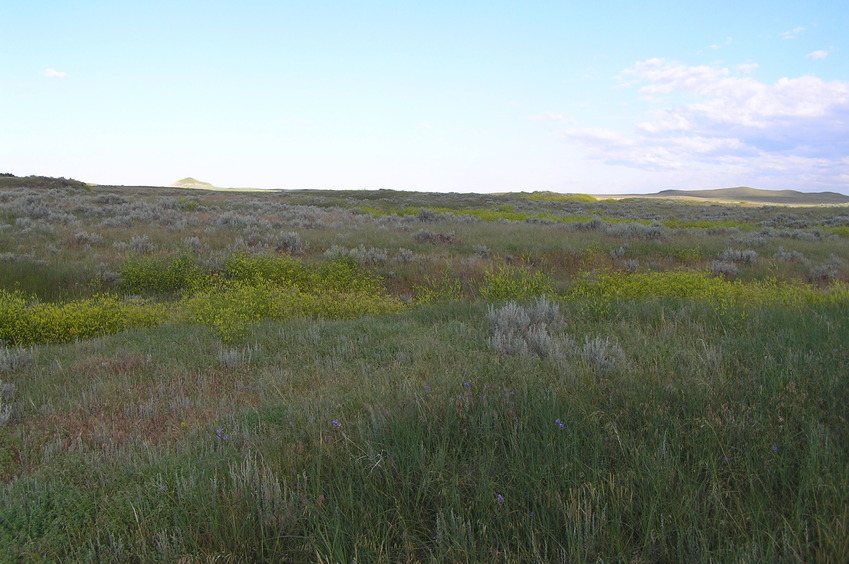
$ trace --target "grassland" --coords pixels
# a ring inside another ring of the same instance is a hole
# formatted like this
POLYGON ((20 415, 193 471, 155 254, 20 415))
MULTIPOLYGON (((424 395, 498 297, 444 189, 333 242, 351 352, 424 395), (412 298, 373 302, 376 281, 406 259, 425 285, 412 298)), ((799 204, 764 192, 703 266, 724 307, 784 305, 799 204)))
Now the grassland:
POLYGON ((846 562, 849 557, 849 208, 738 206, 655 199, 597 200, 589 196, 436 194, 381 191, 226 192, 169 188, 90 187, 70 181, 15 183, 5 177, 0 194, 0 562, 682 562, 846 562))

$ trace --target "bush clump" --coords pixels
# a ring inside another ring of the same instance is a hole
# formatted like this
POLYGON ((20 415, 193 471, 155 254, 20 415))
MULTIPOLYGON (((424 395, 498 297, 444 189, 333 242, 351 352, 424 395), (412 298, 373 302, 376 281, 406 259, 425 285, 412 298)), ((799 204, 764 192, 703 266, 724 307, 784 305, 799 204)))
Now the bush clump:
POLYGON ((169 260, 157 257, 140 257, 127 260, 123 265, 120 273, 121 285, 122 290, 131 293, 161 293, 174 292, 201 287, 209 281, 209 275, 188 256, 183 255, 169 260))
POLYGON ((598 371, 604 373, 620 368, 624 365, 626 357, 623 349, 614 341, 607 337, 595 337, 593 338, 585 337, 584 345, 581 351, 581 355, 585 362, 598 371))
POLYGON ((453 232, 447 233, 436 232, 426 229, 421 229, 411 237, 414 241, 422 243, 427 243, 435 245, 438 244, 442 244, 449 245, 457 242, 456 236, 453 232))
POLYGON ((25 295, 19 292, 13 293, 0 289, 0 343, 20 347, 44 343, 59 343, 116 333, 132 327, 153 327, 165 321, 168 316, 166 306, 139 300, 122 300, 117 296, 109 294, 96 295, 90 298, 59 304, 39 302, 35 297, 25 295))
POLYGON ((562 333, 564 322, 557 304, 540 297, 531 305, 523 306, 511 301, 500 308, 488 307, 488 318, 492 333, 488 340, 489 347, 501 354, 537 356, 541 358, 552 356, 558 356, 561 352, 563 341, 562 333))
POLYGON ((828 284, 835 280, 838 274, 838 268, 833 264, 829 263, 824 265, 817 266, 810 269, 807 275, 809 281, 814 284, 828 284))
POLYGON ((348 258, 355 260, 359 265, 377 265, 384 264, 388 259, 388 250, 380 248, 368 248, 361 244, 357 247, 350 249, 336 245, 332 245, 323 255, 329 259, 348 258))
POLYGON ((505 267, 495 270, 488 270, 485 274, 481 285, 478 290, 479 298, 489 301, 528 299, 553 293, 553 285, 551 280, 543 273, 539 271, 533 272, 523 268, 514 268, 505 267))
POLYGON ((733 278, 739 274, 739 269, 736 263, 722 260, 715 260, 710 263, 709 268, 710 272, 715 276, 724 276, 729 278, 733 278))
POLYGON ((254 283, 266 281, 281 287, 290 287, 306 292, 384 292, 382 281, 380 277, 360 267, 357 261, 350 257, 336 257, 329 261, 308 265, 297 259, 287 256, 265 257, 237 253, 229 257, 225 263, 223 271, 224 277, 231 280, 254 283))
POLYGON ((5 372, 11 372, 23 369, 33 363, 33 352, 31 348, 12 348, 0 347, 0 373, 5 372))
POLYGON ((804 264, 808 262, 805 256, 802 252, 790 250, 791 251, 786 250, 780 246, 778 250, 773 257, 777 260, 788 262, 795 262, 799 263, 804 264))
POLYGON ((757 260, 759 255, 756 251, 749 249, 750 250, 727 249, 718 255, 718 260, 726 262, 731 262, 741 264, 749 264, 753 263, 757 260))
POLYGON ((209 326, 225 344, 232 344, 240 341, 244 336, 248 326, 264 319, 275 320, 284 320, 302 317, 310 318, 347 319, 363 316, 396 312, 403 308, 402 303, 384 292, 370 292, 364 291, 342 292, 331 290, 316 292, 309 292, 292 287, 282 287, 268 281, 250 282, 229 280, 186 297, 180 303, 181 318, 185 321, 209 326))

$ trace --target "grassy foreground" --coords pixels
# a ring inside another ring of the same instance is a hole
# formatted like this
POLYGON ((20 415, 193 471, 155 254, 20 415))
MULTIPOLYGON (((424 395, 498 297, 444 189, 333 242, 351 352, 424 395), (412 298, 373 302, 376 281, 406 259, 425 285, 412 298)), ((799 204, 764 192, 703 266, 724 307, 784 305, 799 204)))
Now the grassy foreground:
MULTIPOLYGON (((849 562, 849 304, 845 241, 814 226, 840 228, 844 210, 789 210, 780 231, 748 232, 721 227, 618 227, 615 221, 554 222, 474 221, 420 207, 419 216, 385 215, 391 207, 410 208, 396 193, 346 195, 348 206, 381 209, 381 214, 347 213, 332 193, 256 215, 240 197, 175 195, 142 212, 147 193, 80 193, 7 194, 0 249, 6 256, 0 315, 0 562, 682 562, 849 562), (97 206, 137 210, 141 218, 115 231, 110 225, 124 214, 97 212, 97 206), (51 277, 32 276, 46 266, 51 277)), ((627 201, 590 211, 608 218, 660 214, 627 201)), ((713 212, 723 222, 768 213, 729 207, 713 212)), ((707 210, 675 207, 667 215, 679 222, 697 221, 707 210)), ((528 208, 522 212, 586 214, 587 209, 528 208)), ((502 214, 504 202, 463 201, 502 214)), ((523 198, 531 205, 597 205, 523 198)))

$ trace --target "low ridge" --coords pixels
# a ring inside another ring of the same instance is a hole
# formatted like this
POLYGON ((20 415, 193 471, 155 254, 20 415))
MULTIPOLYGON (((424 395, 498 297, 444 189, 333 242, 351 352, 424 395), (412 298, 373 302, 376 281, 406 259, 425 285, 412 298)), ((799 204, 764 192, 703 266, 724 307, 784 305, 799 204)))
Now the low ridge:
POLYGON ((767 190, 748 187, 729 188, 706 190, 663 190, 654 195, 660 197, 680 197, 765 203, 806 205, 827 204, 844 204, 849 203, 849 196, 834 192, 821 192, 809 193, 792 190, 767 190))

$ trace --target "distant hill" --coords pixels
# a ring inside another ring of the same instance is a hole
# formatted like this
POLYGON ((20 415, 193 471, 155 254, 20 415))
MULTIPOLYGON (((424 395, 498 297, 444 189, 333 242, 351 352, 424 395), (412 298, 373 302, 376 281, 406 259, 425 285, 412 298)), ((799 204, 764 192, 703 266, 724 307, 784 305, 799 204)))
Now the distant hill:
POLYGON ((191 177, 186 177, 170 185, 172 187, 197 187, 210 188, 215 187, 210 183, 200 181, 191 177))
POLYGON ((791 190, 766 190, 747 187, 730 188, 707 190, 664 190, 652 195, 656 197, 665 197, 672 198, 677 197, 729 201, 739 201, 759 203, 808 205, 824 205, 845 204, 849 203, 849 196, 833 192, 824 192, 808 193, 791 190))
POLYGON ((0 186, 5 187, 43 189, 65 188, 82 189, 89 188, 86 183, 72 179, 62 177, 58 178, 34 175, 23 177, 18 177, 10 173, 0 173, 0 186))

